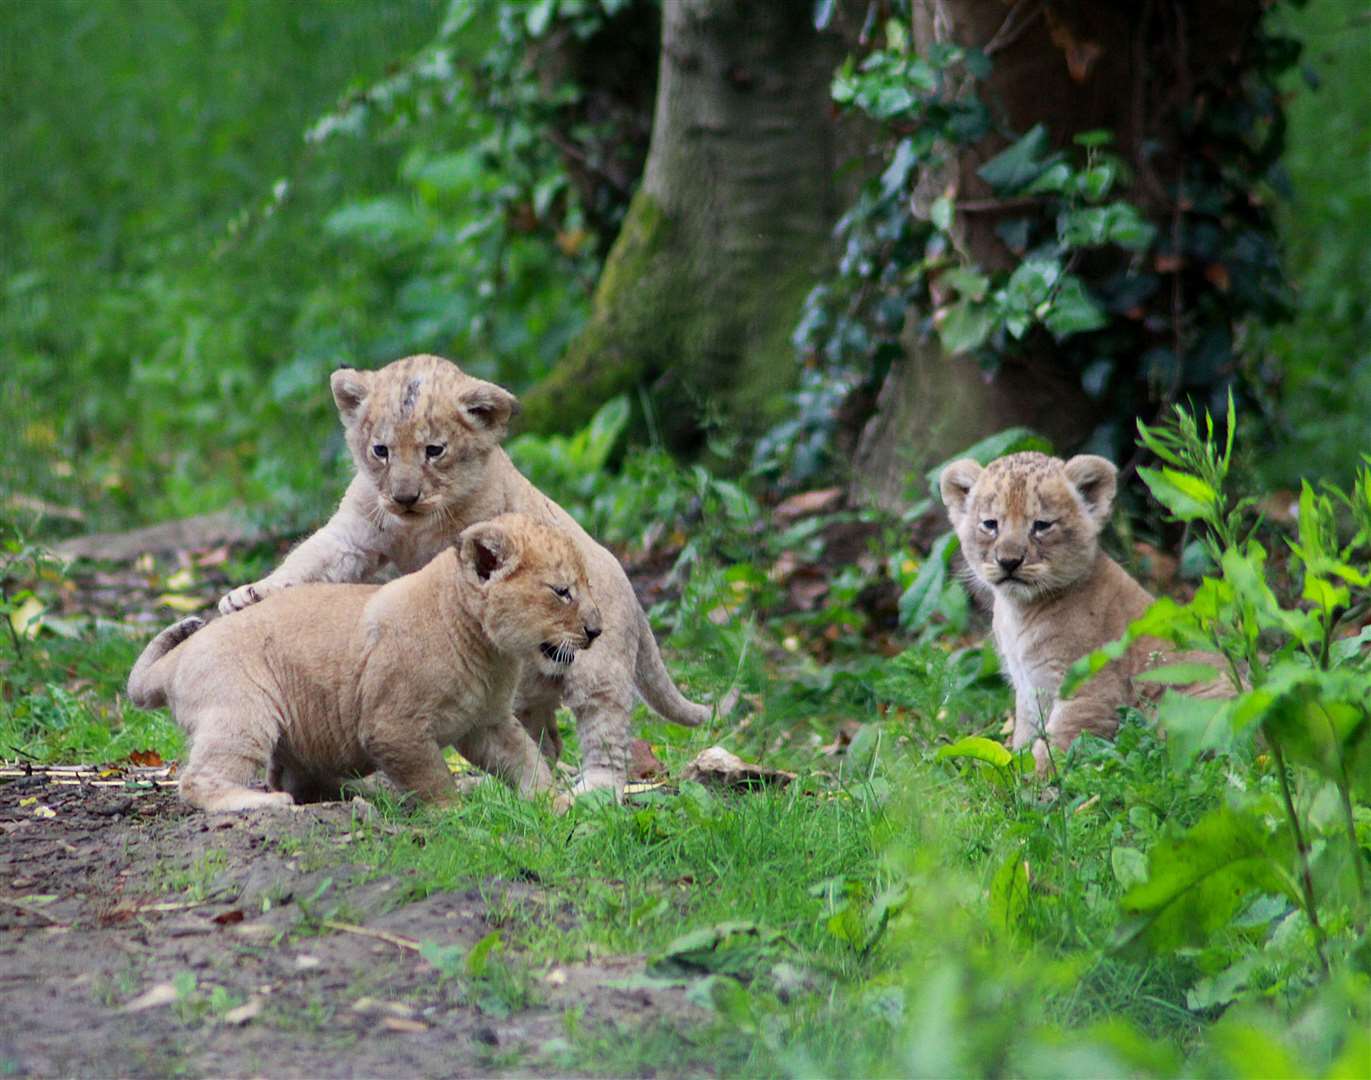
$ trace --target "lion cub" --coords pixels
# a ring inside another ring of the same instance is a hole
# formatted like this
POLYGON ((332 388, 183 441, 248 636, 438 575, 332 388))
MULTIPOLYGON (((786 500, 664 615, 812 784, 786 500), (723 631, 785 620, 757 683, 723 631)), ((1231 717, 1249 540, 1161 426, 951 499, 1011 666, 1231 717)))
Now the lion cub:
MULTIPOLYGON (((1116 490, 1117 468, 1103 457, 1082 454, 1065 461, 1038 453, 1019 453, 1000 458, 984 468, 971 459, 957 460, 943 469, 940 491, 975 585, 993 596, 993 636, 1006 673, 1015 690, 1016 713, 1012 745, 1015 750, 1031 744, 1040 770, 1049 766, 1047 744, 1061 752, 1084 730, 1112 739, 1117 727, 1116 707, 1136 703, 1141 695, 1132 678, 1142 671, 1178 659, 1159 642, 1141 638, 1121 660, 1106 667, 1067 701, 1057 697, 1066 670, 1080 657, 1119 637, 1150 605, 1154 598, 1098 546, 1098 535, 1109 517, 1116 490)), ((1185 691, 1196 696, 1232 696, 1225 682, 1218 680, 1185 691)))
POLYGON ((572 537, 521 514, 507 514, 470 527, 422 569, 383 585, 318 584, 289 589, 209 626, 194 617, 165 629, 147 647, 129 675, 128 696, 141 708, 168 704, 192 741, 181 781, 183 798, 206 811, 236 811, 336 797, 341 781, 381 769, 394 783, 428 801, 451 801, 456 791, 441 748, 451 744, 476 765, 503 778, 523 794, 552 788, 552 776, 538 748, 512 713, 515 690, 525 665, 559 680, 601 632, 600 616, 589 594, 585 567, 572 537), (252 790, 245 785, 264 764, 271 793, 252 790))

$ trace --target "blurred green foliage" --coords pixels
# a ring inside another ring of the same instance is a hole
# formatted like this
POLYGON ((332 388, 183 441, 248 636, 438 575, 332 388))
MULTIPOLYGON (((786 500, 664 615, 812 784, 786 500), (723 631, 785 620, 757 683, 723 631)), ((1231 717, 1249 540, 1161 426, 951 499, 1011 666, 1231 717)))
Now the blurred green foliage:
POLYGON ((558 244, 519 225, 518 210, 544 211, 561 189, 550 166, 521 184, 500 168, 533 136, 483 99, 474 82, 500 39, 496 6, 473 6, 460 34, 438 36, 448 6, 428 1, 317 5, 271 0, 220 3, 7 3, 0 11, 0 95, 6 115, 0 218, 0 345, 7 376, 0 416, 11 431, 0 487, 84 510, 98 524, 189 514, 235 501, 318 519, 346 470, 325 377, 340 362, 372 367, 417 350, 442 351, 475 373, 522 387, 541 375, 580 323, 595 270, 595 246, 565 214, 558 244), (409 58, 444 85, 441 97, 416 99, 394 66, 409 58), (325 137, 365 129, 356 116, 358 99, 391 106, 366 139, 325 137))
POLYGON ((1262 469, 1269 483, 1298 488, 1300 478, 1324 477, 1346 484, 1357 466, 1356 451, 1371 449, 1364 419, 1371 414, 1371 246, 1365 240, 1371 230, 1371 121, 1371 14, 1359 0, 1326 0, 1281 12, 1284 25, 1305 44, 1301 70, 1286 78, 1288 125, 1285 167, 1291 179, 1292 197, 1277 208, 1286 268, 1297 289, 1295 320, 1256 339, 1283 377, 1284 425, 1277 451, 1262 469))

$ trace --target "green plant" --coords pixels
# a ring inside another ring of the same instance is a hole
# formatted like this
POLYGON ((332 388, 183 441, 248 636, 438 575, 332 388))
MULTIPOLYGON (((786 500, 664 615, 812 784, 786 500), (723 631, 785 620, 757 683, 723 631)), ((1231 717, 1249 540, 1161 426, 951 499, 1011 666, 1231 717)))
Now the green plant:
MULTIPOLYGON (((1233 684, 1233 698, 1201 701, 1168 690, 1157 713, 1175 760, 1185 764, 1201 753, 1239 749, 1258 737, 1270 751, 1277 793, 1262 787, 1235 795, 1189 829, 1167 838, 1148 853, 1147 874, 1121 901, 1134 918, 1125 937, 1147 937, 1164 950, 1202 944, 1259 895, 1281 896, 1296 906, 1309 927, 1312 949, 1325 976, 1339 957, 1365 929, 1370 899, 1365 819, 1371 772, 1371 629, 1341 636, 1344 618, 1371 605, 1371 468, 1363 464, 1349 494, 1332 485, 1302 487, 1297 537, 1286 541, 1299 587, 1299 601, 1283 605, 1271 583, 1267 551, 1242 520, 1250 502, 1230 504, 1223 490, 1231 455, 1235 416, 1230 402, 1227 436, 1220 451, 1209 416, 1203 428, 1181 407, 1168 427, 1139 426, 1141 441, 1166 464, 1139 471, 1152 493, 1176 519, 1204 527, 1204 543, 1223 576, 1204 578, 1190 603, 1159 599, 1122 639, 1080 659, 1062 686, 1066 694, 1140 638, 1150 637, 1215 656, 1233 684)), ((1220 668, 1189 660, 1150 673, 1157 682, 1183 684, 1220 675, 1220 668)))

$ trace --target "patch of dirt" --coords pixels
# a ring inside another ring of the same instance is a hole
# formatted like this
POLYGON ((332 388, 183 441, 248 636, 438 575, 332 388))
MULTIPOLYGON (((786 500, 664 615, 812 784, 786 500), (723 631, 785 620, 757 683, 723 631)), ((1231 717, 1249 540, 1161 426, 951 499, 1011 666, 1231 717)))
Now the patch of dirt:
POLYGON ((173 787, 58 785, 34 775, 0 785, 0 1076, 157 1076, 174 1074, 300 1077, 563 1073, 568 1011, 576 1010, 582 1030, 704 1018, 678 988, 643 979, 642 957, 600 958, 560 968, 526 970, 517 955, 509 959, 527 991, 492 1002, 464 978, 446 978, 416 951, 420 943, 469 948, 492 931, 488 905, 533 893, 528 883, 491 880, 476 889, 405 902, 405 884, 346 861, 346 836, 371 809, 359 802, 310 806, 288 814, 206 815, 181 804, 173 787), (295 839, 313 853, 336 845, 338 861, 306 867, 292 854, 295 839), (319 925, 324 908, 337 912, 332 925, 319 925))

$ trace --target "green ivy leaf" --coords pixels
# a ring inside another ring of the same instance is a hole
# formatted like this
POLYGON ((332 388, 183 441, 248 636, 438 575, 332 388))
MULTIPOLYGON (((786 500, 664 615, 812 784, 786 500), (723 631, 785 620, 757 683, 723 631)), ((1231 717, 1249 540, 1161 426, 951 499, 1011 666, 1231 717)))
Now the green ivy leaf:
POLYGON ((977 176, 990 185, 998 196, 1018 194, 1036 179, 1046 168, 1048 163, 1041 159, 1048 148, 1048 136, 1046 126, 1038 124, 1003 151, 982 165, 977 171, 977 176))
POLYGON ((964 300, 950 306, 937 328, 942 348, 949 353, 962 353, 976 349, 986 341, 992 328, 992 313, 989 305, 964 300))
POLYGON ((952 199, 945 194, 935 199, 930 207, 930 219, 934 227, 945 233, 951 229, 954 218, 954 204, 952 199))
POLYGON ((1099 329, 1108 324, 1108 316, 1087 292, 1082 282, 1074 275, 1066 275, 1062 280, 1043 321, 1050 332, 1059 340, 1078 333, 1083 333, 1099 329))

